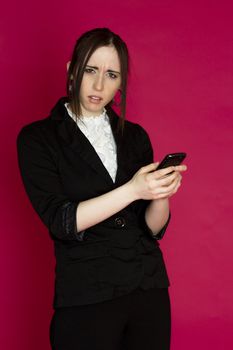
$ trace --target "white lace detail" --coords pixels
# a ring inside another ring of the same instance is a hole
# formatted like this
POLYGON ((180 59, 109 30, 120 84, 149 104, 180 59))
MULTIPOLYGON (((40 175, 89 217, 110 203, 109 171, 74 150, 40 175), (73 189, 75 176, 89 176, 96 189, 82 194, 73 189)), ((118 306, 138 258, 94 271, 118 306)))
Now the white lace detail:
MULTIPOLYGON (((116 146, 109 120, 109 118, 106 112, 105 107, 103 111, 99 116, 88 116, 90 117, 83 116, 79 119, 77 119, 77 124, 80 129, 83 133, 88 139, 94 148, 102 162, 105 167, 114 181, 116 176, 117 169, 117 165, 116 146)), ((68 103, 64 103, 68 113, 76 123, 76 117, 69 108, 68 103)))

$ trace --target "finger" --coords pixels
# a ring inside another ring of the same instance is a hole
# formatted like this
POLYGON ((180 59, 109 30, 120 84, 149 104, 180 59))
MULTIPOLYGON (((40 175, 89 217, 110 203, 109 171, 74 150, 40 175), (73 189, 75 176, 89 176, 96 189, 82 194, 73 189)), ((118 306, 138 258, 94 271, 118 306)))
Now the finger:
POLYGON ((179 177, 176 182, 175 180, 174 186, 175 185, 174 187, 168 195, 169 197, 176 193, 181 185, 181 180, 179 177))
POLYGON ((166 186, 162 186, 158 189, 158 193, 169 194, 169 193, 174 191, 176 187, 179 182, 179 179, 177 178, 175 178, 170 184, 166 186))
POLYGON ((155 170, 157 167, 159 163, 158 162, 156 163, 150 163, 150 164, 145 166, 141 168, 140 168, 139 172, 140 174, 147 173, 154 171, 155 171, 155 170))
POLYGON ((180 174, 179 172, 173 172, 172 174, 165 176, 161 177, 158 179, 156 179, 158 185, 161 186, 168 186, 177 179, 180 174))
MULTIPOLYGON (((164 186, 168 186, 173 183, 177 183, 181 181, 182 177, 181 173, 177 171, 174 171, 171 175, 167 175, 167 176, 161 178, 161 179, 164 184, 164 186)), ((160 181, 159 179, 158 181, 160 181)))
POLYGON ((168 187, 163 187, 162 189, 160 188, 153 192, 154 199, 157 199, 168 198, 175 194, 178 190, 181 184, 180 181, 176 181, 176 179, 173 184, 168 187))
POLYGON ((155 175, 157 179, 158 178, 168 175, 168 174, 173 172, 175 169, 175 167, 174 166, 171 166, 155 171, 155 175))
MULTIPOLYGON (((173 172, 169 175, 167 175, 160 177, 157 176, 157 171, 155 171, 155 172, 147 174, 146 179, 148 182, 152 182, 155 186, 159 187, 160 186, 166 186, 170 185, 173 181, 181 176, 179 172, 173 172)), ((151 186, 152 188, 153 186, 153 185, 151 186)))
POLYGON ((160 170, 158 170, 154 173, 156 173, 156 178, 158 178, 166 176, 170 176, 170 173, 173 173, 174 171, 178 171, 180 172, 185 171, 187 170, 187 166, 182 164, 183 165, 174 166, 170 166, 160 170))
POLYGON ((166 172, 167 173, 161 172, 162 173, 155 171, 154 179, 158 180, 162 179, 166 179, 172 177, 170 176, 174 175, 174 171, 166 172))
POLYGON ((187 170, 187 166, 183 164, 181 165, 179 165, 174 167, 175 169, 175 171, 180 171, 178 172, 186 171, 187 170))

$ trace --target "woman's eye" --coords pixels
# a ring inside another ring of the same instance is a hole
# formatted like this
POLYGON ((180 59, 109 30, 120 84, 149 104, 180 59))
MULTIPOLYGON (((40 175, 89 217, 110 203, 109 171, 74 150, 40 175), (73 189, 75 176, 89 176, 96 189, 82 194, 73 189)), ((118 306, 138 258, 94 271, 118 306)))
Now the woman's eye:
MULTIPOLYGON (((84 72, 91 74, 95 73, 96 71, 92 68, 86 68, 85 67, 84 72)), ((111 72, 109 72, 107 73, 110 78, 113 79, 117 79, 118 76, 115 74, 111 72)))
POLYGON ((110 73, 109 71, 109 75, 111 79, 116 79, 117 77, 117 75, 113 73, 110 73))
POLYGON ((84 71, 88 73, 91 73, 95 71, 91 68, 85 68, 84 71))

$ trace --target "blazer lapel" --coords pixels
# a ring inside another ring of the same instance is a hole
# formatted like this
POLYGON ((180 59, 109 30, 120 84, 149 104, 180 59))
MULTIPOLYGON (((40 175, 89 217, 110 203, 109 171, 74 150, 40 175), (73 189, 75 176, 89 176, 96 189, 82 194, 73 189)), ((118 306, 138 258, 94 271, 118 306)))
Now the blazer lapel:
MULTIPOLYGON (((112 179, 95 150, 94 148, 86 137, 81 131, 73 119, 69 116, 65 107, 64 103, 68 101, 66 97, 62 97, 51 111, 50 118, 53 120, 58 120, 59 122, 57 128, 59 136, 61 136, 64 142, 70 146, 75 152, 78 152, 85 162, 104 178, 103 179, 110 185, 114 187, 114 183, 112 179)), ((119 166, 121 162, 121 139, 120 132, 117 131, 118 117, 113 111, 108 108, 107 113, 109 117, 112 130, 115 139, 117 150, 117 160, 118 166, 115 184, 119 176, 119 166)))
POLYGON ((115 140, 117 151, 117 171, 115 181, 115 187, 119 186, 119 184, 123 184, 125 176, 124 175, 124 166, 123 168, 124 160, 123 137, 123 136, 121 132, 118 128, 119 117, 118 116, 113 109, 108 106, 106 106, 107 113, 109 117, 111 127, 113 135, 115 140))

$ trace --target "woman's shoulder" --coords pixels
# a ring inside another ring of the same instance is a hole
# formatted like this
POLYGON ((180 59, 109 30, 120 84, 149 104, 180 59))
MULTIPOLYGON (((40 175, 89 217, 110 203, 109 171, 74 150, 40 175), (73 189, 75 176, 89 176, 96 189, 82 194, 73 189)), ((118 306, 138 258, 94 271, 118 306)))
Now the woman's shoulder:
POLYGON ((143 134, 146 133, 147 133, 147 132, 144 127, 140 124, 132 121, 127 120, 125 121, 127 128, 131 129, 129 130, 134 130, 138 132, 143 134))
POLYGON ((19 159, 23 160, 28 159, 34 159, 34 161, 41 161, 41 156, 48 160, 57 157, 57 147, 54 127, 53 127, 49 117, 45 117, 44 119, 34 121, 30 123, 24 125, 19 131, 16 140, 16 145, 19 159))
POLYGON ((18 133, 17 138, 17 143, 24 142, 31 139, 43 139, 50 129, 51 131, 51 124, 48 117, 45 118, 40 120, 37 120, 29 123, 22 126, 18 133))
POLYGON ((36 120, 27 124, 23 125, 19 131, 18 136, 19 138, 28 137, 39 137, 43 135, 45 136, 47 135, 51 136, 51 133, 54 132, 54 128, 56 124, 56 121, 64 119, 65 108, 64 105, 65 97, 61 97, 52 108, 46 116, 38 120, 36 120))
POLYGON ((148 141, 149 139, 149 135, 146 129, 140 124, 132 121, 126 120, 125 123, 125 136, 128 137, 135 139, 135 142, 140 140, 141 141, 148 141))

